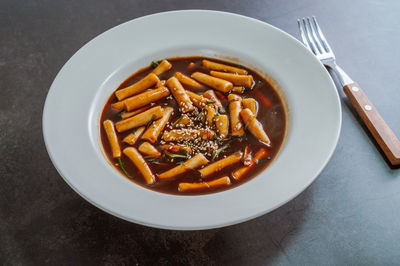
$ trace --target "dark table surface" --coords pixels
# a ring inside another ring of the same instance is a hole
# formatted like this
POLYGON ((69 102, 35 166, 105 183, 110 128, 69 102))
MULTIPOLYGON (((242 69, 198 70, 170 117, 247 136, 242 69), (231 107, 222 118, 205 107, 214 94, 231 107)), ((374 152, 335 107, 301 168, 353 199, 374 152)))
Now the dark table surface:
POLYGON ((341 137, 332 159, 316 181, 295 199, 271 213, 244 223, 214 230, 185 232, 154 229, 126 222, 101 211, 77 195, 61 178, 50 161, 43 142, 41 120, 44 101, 52 81, 62 66, 80 47, 100 33, 123 22, 151 13, 179 9, 212 9, 238 13, 264 21, 298 37, 296 19, 308 15, 316 15, 338 58, 338 62, 354 80, 360 84, 395 133, 400 134, 400 65, 400 1, 347 1, 343 0, 321 1, 304 0, 290 1, 195 1, 105 1, 25 1, 3 0, 0 4, 0 251, 0 265, 133 265, 179 265, 227 264, 232 265, 296 265, 311 264, 336 265, 351 264, 384 265, 400 263, 400 170, 391 168, 387 163, 341 92, 343 115, 341 137))

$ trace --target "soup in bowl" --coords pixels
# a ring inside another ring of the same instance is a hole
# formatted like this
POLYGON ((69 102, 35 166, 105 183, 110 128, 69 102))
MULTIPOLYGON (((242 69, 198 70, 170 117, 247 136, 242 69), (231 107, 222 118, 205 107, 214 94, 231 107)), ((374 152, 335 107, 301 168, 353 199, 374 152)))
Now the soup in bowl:
POLYGON ((100 132, 103 148, 110 163, 124 176, 135 183, 149 189, 164 193, 183 195, 194 195, 218 192, 238 186, 250 180, 266 169, 277 155, 284 140, 286 128, 286 115, 283 101, 272 85, 260 73, 243 66, 220 60, 197 56, 172 58, 155 61, 128 77, 110 96, 103 109, 100 120, 102 125, 100 132))

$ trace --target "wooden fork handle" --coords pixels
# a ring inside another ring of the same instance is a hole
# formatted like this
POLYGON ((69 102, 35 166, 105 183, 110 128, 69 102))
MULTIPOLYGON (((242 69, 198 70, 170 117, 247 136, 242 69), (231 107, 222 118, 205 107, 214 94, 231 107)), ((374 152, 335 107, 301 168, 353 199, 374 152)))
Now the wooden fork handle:
POLYGON ((400 142, 390 128, 386 123, 361 89, 357 83, 353 83, 342 87, 345 93, 351 102, 353 106, 356 110, 358 114, 364 122, 392 165, 400 165, 400 142))

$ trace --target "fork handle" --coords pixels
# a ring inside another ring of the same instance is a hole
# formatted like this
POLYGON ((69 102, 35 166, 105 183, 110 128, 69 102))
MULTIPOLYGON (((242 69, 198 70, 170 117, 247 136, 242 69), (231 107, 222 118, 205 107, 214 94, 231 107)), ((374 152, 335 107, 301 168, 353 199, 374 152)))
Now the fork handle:
POLYGON ((345 93, 356 110, 358 114, 364 122, 371 133, 381 148, 392 165, 400 165, 400 142, 397 138, 393 132, 383 119, 364 93, 357 83, 352 83, 342 87, 345 93))

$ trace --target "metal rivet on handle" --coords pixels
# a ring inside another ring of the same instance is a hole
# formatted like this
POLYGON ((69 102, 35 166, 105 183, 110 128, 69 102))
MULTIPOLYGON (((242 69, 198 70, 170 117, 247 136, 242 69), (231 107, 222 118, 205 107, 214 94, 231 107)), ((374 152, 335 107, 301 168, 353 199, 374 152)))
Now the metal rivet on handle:
POLYGON ((353 89, 351 90, 355 92, 359 91, 359 88, 354 86, 350 89, 353 89))
POLYGON ((366 105, 365 104, 364 109, 368 111, 372 110, 372 107, 370 105, 366 105))

